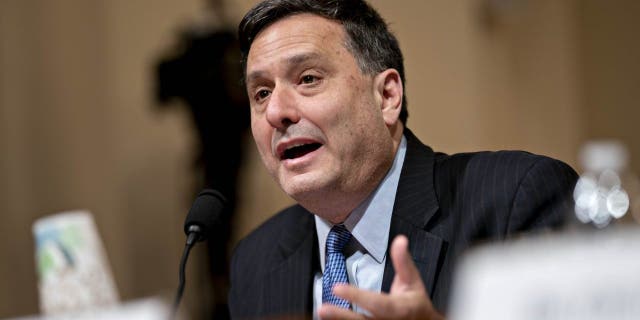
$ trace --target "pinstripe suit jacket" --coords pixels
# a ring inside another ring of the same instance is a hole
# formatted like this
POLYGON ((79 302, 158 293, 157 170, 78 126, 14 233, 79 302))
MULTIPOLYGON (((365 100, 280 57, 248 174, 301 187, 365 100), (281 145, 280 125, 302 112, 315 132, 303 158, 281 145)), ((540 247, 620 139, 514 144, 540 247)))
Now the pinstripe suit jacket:
MULTIPOLYGON (((435 307, 439 310, 446 311, 453 270, 456 260, 464 249, 480 241, 502 240, 520 232, 558 227, 567 213, 572 209, 571 195, 577 176, 569 166, 557 160, 524 152, 509 151, 469 153, 450 155, 434 153, 430 147, 423 145, 408 129, 404 131, 407 139, 407 149, 393 209, 389 241, 399 234, 407 235, 410 242, 410 250, 435 307)), ((278 213, 239 243, 232 258, 229 303, 232 318, 276 318, 287 317, 302 318, 311 316, 313 279, 316 272, 320 270, 317 239, 313 215, 297 204, 278 213)), ((388 291, 394 274, 391 262, 387 258, 382 287, 383 291, 388 291)))

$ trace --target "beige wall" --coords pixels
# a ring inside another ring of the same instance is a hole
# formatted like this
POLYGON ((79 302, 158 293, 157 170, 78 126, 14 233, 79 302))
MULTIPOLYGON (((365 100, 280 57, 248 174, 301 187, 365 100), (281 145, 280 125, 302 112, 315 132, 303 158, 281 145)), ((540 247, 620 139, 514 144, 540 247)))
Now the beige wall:
POLYGON ((0 269, 0 317, 38 312, 31 224, 38 217, 65 210, 85 208, 93 212, 111 261, 116 280, 123 297, 127 299, 161 293, 176 286, 176 270, 182 244, 180 227, 190 190, 189 172, 191 143, 188 123, 184 115, 176 112, 157 113, 152 102, 151 64, 161 50, 172 42, 176 25, 200 7, 199 1, 95 1, 75 0, 53 1, 0 1, 1 40, 1 144, 0 191, 2 220, 0 224, 0 269))
POLYGON ((598 0, 585 0, 580 3, 578 10, 581 33, 580 56, 582 60, 583 86, 583 105, 585 117, 586 135, 588 139, 601 138, 610 138, 625 141, 630 150, 633 171, 640 174, 640 128, 638 124, 640 117, 640 45, 637 32, 640 26, 640 2, 631 0, 618 0, 615 5, 608 5, 598 0))
MULTIPOLYGON (((157 57, 175 41, 175 28, 188 22, 204 6, 202 0, 113 0, 109 1, 63 0, 0 0, 0 220, 0 318, 37 312, 37 296, 30 225, 38 217, 62 210, 86 208, 94 212, 123 300, 156 294, 171 294, 177 285, 177 264, 183 242, 181 224, 191 198, 191 151, 194 143, 187 115, 180 108, 158 112, 152 98, 151 66, 157 57)), ((633 33, 640 28, 638 3, 631 0, 617 2, 614 8, 599 0, 488 1, 410 0, 400 1, 372 0, 400 39, 406 60, 410 115, 409 126, 427 143, 444 152, 487 149, 525 149, 559 158, 575 166, 578 147, 586 138, 611 137, 622 138, 632 149, 635 172, 639 172, 640 149, 635 139, 639 131, 633 121, 638 118, 640 48, 633 33), (492 8, 489 3, 507 5, 492 8)), ((249 156, 243 172, 242 202, 237 218, 235 239, 245 234, 279 208, 291 202, 272 182, 259 162, 254 146, 247 142, 249 156)), ((198 280, 205 281, 198 272, 202 251, 195 249, 188 286, 187 303, 196 304, 198 280)), ((231 8, 231 15, 237 20, 253 1, 245 0, 231 8)))
POLYGON ((390 1, 373 1, 384 12, 390 12, 386 16, 396 31, 406 52, 409 102, 412 118, 408 123, 426 141, 440 150, 451 152, 465 150, 519 148, 540 152, 571 161, 579 132, 579 113, 575 56, 577 43, 572 1, 504 1, 510 8, 504 9, 489 7, 486 1, 417 1, 411 5, 400 6, 390 1))

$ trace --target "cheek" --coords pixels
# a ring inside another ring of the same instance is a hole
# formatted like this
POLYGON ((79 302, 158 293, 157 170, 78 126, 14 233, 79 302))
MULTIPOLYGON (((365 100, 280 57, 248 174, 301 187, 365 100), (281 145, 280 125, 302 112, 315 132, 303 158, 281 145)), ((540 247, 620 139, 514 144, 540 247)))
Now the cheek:
POLYGON ((259 121, 256 121, 252 119, 251 126, 252 135, 260 153, 264 157, 270 154, 271 144, 271 136, 269 126, 263 124, 259 121))

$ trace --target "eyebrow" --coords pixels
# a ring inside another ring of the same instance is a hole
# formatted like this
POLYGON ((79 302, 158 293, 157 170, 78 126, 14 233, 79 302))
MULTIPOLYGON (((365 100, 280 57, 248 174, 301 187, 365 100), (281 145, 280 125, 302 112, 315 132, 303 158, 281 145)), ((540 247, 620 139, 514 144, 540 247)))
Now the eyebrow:
MULTIPOLYGON (((321 56, 320 54, 313 52, 303 52, 305 53, 296 54, 292 56, 287 57, 283 59, 289 67, 299 65, 307 61, 315 59, 319 59, 321 56)), ((256 70, 248 74, 246 78, 246 83, 249 84, 265 76, 266 72, 260 70, 256 70)))
POLYGON ((306 61, 319 58, 321 56, 317 53, 313 52, 310 52, 306 53, 302 53, 294 55, 290 57, 286 58, 287 63, 291 65, 295 65, 300 64, 306 61))
POLYGON ((245 84, 248 86, 249 85, 256 81, 256 80, 261 78, 264 76, 265 72, 261 71, 254 71, 252 72, 246 76, 245 84))

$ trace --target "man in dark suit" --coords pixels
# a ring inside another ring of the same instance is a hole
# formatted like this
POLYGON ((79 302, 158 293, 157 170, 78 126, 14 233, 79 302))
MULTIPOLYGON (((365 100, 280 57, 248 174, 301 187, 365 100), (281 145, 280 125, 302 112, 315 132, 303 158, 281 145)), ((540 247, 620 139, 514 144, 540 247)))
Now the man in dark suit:
POLYGON ((570 167, 559 161, 523 152, 490 152, 449 155, 434 152, 422 143, 405 127, 408 115, 403 91, 404 73, 402 55, 397 42, 378 13, 362 0, 266 0, 250 10, 240 24, 240 42, 244 57, 246 86, 251 105, 252 133, 265 166, 283 190, 299 203, 275 215, 240 243, 233 257, 229 304, 233 318, 249 318, 311 316, 328 319, 399 318, 441 319, 446 308, 454 265, 461 252, 477 241, 505 239, 519 232, 558 227, 571 205, 569 197, 577 176, 570 167))

